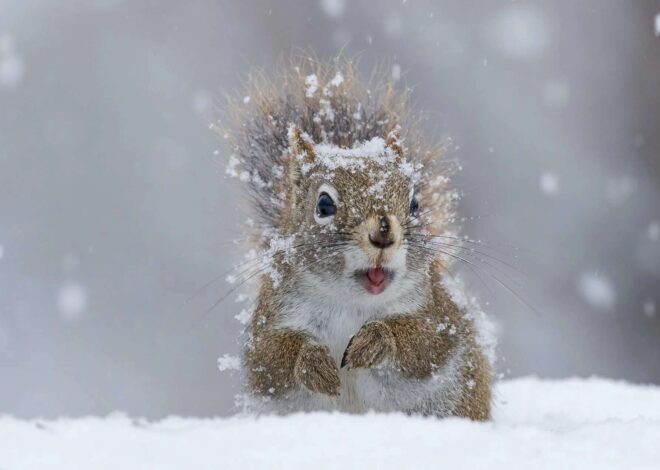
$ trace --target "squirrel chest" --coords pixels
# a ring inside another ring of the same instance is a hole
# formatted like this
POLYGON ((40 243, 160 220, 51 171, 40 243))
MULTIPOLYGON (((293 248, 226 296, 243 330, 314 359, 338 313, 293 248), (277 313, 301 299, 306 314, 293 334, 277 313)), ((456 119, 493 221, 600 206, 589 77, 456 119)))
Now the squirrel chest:
MULTIPOLYGON (((466 345, 459 343, 449 346, 445 359, 442 364, 437 364, 430 378, 402 377, 400 367, 393 361, 386 361, 374 368, 348 370, 342 367, 338 371, 340 382, 339 393, 335 396, 315 393, 302 389, 282 399, 271 401, 267 408, 277 412, 292 410, 315 411, 319 410, 363 413, 371 410, 384 412, 399 411, 413 412, 417 410, 439 416, 452 415, 459 404, 462 366, 465 362, 466 345)), ((349 303, 342 305, 333 304, 326 299, 318 301, 301 297, 291 305, 283 308, 277 322, 278 328, 307 331, 321 343, 327 346, 331 357, 339 365, 354 333, 366 322, 380 320, 409 307, 405 301, 394 299, 385 306, 380 306, 372 310, 356 308, 349 303)))

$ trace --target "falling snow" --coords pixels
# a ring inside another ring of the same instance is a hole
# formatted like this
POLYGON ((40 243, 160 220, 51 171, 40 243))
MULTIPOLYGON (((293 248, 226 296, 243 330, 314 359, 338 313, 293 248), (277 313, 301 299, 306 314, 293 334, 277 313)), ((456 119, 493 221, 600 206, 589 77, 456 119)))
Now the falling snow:
POLYGON ((384 30, 386 34, 390 37, 396 37, 401 35, 403 30, 403 22, 400 16, 393 14, 389 14, 386 18, 383 25, 384 30))
POLYGON ((650 318, 656 317, 655 316, 657 312, 656 309, 656 305, 654 301, 650 300, 646 300, 643 306, 643 311, 646 316, 650 318))
POLYGON ((16 50, 13 40, 10 36, 5 35, 0 38, 0 89, 12 89, 17 87, 22 80, 24 73, 24 63, 23 59, 16 50))
POLYGON ((247 309, 242 309, 238 314, 234 316, 234 318, 244 325, 248 324, 252 317, 253 313, 252 309, 249 309, 245 308, 247 309))
POLYGON ((392 79, 396 82, 400 80, 401 76, 401 66, 398 64, 394 64, 392 67, 392 79))
POLYGON ((60 315, 67 320, 75 320, 81 317, 84 313, 87 307, 87 294, 84 287, 80 283, 71 282, 64 285, 59 289, 57 297, 57 305, 60 315))
POLYGON ((592 307, 601 310, 608 310, 612 308, 616 301, 616 293, 613 285, 609 279, 601 275, 590 273, 583 273, 578 280, 578 291, 586 302, 592 307))
POLYGON ((305 79, 305 85, 307 86, 306 91, 306 97, 310 98, 313 97, 316 92, 318 88, 318 79, 316 75, 314 74, 310 74, 312 75, 308 75, 305 79))
POLYGON ((239 176, 238 167, 239 169, 240 162, 236 155, 230 155, 225 171, 228 176, 234 178, 238 178, 239 176))
POLYGON ((220 371, 239 370, 241 365, 239 357, 227 354, 225 354, 217 359, 217 366, 220 371))
POLYGON ((342 17, 344 13, 346 4, 346 0, 321 0, 320 5, 323 12, 329 17, 335 19, 342 17))
POLYGON ((657 242, 660 238, 660 222, 656 221, 654 221, 649 224, 647 231, 648 238, 652 241, 657 242))
POLYGON ((331 81, 330 79, 329 85, 334 87, 338 87, 344 82, 344 78, 341 72, 338 71, 331 81))
POLYGON ((207 115, 211 109, 212 105, 212 100, 208 93, 204 90, 199 90, 193 94, 192 99, 192 108, 195 114, 200 115, 207 115))
POLYGON ((544 18, 540 12, 528 5, 511 5, 500 13, 495 21, 493 36, 495 46, 506 56, 516 59, 528 59, 536 57, 543 53, 549 42, 549 32, 544 18))
POLYGON ((553 195, 557 193, 559 188, 559 179, 557 175, 553 173, 549 172, 544 172, 540 178, 540 188, 542 192, 548 195, 553 195))

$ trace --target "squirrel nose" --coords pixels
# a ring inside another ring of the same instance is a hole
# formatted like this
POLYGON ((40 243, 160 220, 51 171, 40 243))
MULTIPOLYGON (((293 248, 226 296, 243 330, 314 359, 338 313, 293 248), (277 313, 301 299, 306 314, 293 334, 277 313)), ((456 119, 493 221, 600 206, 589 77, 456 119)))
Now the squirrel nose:
POLYGON ((394 240, 390 232, 390 223, 387 216, 381 216, 379 223, 379 229, 377 233, 373 233, 369 235, 369 240, 371 244, 375 247, 379 249, 385 249, 389 247, 394 244, 394 240))

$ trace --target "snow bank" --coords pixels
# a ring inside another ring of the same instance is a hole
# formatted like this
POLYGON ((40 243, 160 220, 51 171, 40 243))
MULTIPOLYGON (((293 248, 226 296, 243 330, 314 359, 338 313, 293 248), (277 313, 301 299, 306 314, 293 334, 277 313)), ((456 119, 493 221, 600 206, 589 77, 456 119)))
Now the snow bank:
POLYGON ((599 379, 550 381, 527 378, 501 382, 497 389, 497 403, 493 423, 476 423, 458 419, 439 420, 390 415, 300 414, 285 418, 269 417, 257 418, 197 419, 171 418, 153 424, 118 415, 105 418, 65 419, 47 422, 18 420, 10 417, 0 418, 0 468, 134 469, 169 468, 193 469, 268 468, 472 468, 600 468, 660 468, 660 387, 634 385, 599 379))

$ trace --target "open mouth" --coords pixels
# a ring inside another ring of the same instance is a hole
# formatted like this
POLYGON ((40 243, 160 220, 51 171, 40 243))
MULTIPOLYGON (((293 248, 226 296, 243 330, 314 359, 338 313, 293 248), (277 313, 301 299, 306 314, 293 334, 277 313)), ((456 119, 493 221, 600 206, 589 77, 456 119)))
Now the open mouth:
POLYGON ((379 267, 356 271, 356 276, 368 292, 375 295, 382 293, 390 283, 393 278, 394 274, 392 271, 379 267))

